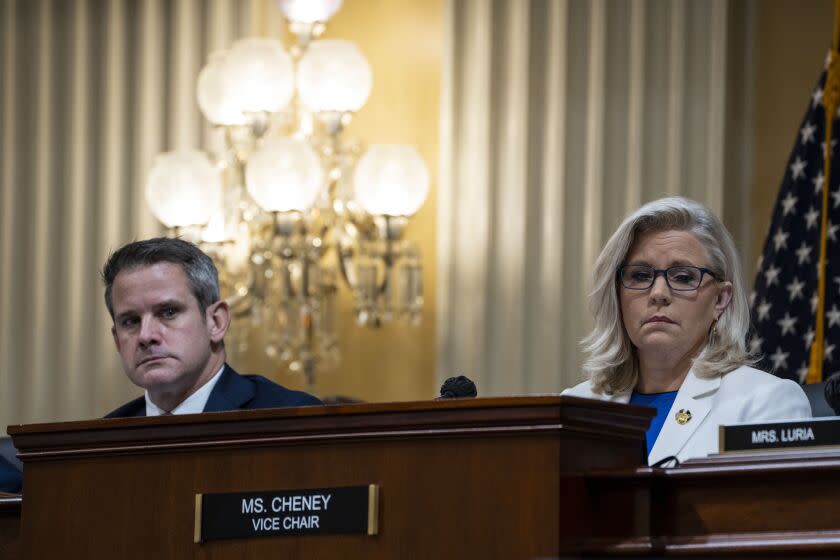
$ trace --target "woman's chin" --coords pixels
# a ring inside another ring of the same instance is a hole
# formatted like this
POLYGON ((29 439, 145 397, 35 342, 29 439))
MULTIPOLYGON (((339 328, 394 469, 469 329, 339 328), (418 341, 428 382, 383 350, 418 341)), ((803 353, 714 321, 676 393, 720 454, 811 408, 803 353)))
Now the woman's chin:
POLYGON ((679 338, 673 334, 660 330, 656 330, 645 334, 642 339, 635 345, 640 353, 671 353, 679 348, 679 338))

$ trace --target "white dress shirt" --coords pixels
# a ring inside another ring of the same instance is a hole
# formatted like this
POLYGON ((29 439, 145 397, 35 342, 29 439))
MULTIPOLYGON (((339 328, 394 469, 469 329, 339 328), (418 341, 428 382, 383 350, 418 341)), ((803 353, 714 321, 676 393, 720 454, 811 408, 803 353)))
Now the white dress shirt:
MULTIPOLYGON (((191 414, 203 412, 210 395, 225 368, 224 364, 211 379, 171 411, 171 415, 191 414)), ((167 411, 160 408, 150 399, 148 391, 145 392, 146 412, 146 416, 157 416, 167 414, 167 411)))

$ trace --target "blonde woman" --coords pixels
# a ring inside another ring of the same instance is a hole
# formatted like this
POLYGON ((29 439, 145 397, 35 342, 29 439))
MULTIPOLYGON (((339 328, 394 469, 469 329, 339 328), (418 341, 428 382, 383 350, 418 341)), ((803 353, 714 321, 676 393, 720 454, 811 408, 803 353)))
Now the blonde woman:
POLYGON ((800 385, 752 368, 744 343, 749 326, 749 306, 732 237, 720 221, 707 207, 685 198, 673 197, 650 202, 624 220, 606 244, 595 264, 591 305, 595 326, 582 343, 587 357, 583 368, 590 379, 562 393, 566 395, 653 406, 658 412, 646 434, 649 465, 673 456, 681 461, 718 451, 718 427, 725 424, 811 417, 810 405, 800 385))

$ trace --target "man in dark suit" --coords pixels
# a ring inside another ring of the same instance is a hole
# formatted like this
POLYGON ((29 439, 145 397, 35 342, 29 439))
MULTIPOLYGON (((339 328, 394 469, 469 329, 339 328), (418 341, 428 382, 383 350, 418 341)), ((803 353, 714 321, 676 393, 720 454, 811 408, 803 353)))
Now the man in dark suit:
POLYGON ((126 374, 132 382, 145 390, 145 395, 111 412, 107 417, 146 416, 321 404, 318 399, 305 393, 284 388, 261 376, 237 374, 226 362, 224 338, 230 323, 229 305, 219 296, 217 271, 211 259, 193 244, 179 239, 157 238, 127 244, 111 255, 103 269, 102 275, 105 286, 105 302, 113 321, 112 334, 126 374))
POLYGON ((16 493, 21 491, 22 474, 18 469, 3 457, 0 455, 0 492, 16 493))

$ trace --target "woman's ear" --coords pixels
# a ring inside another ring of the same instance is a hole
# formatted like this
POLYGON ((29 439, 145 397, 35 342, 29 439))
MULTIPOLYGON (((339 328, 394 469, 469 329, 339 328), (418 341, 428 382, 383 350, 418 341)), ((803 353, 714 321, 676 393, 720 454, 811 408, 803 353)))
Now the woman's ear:
POLYGON ((715 314, 715 320, 718 320, 722 314, 732 301, 733 289, 731 282, 726 281, 719 284, 720 289, 714 306, 715 314))

